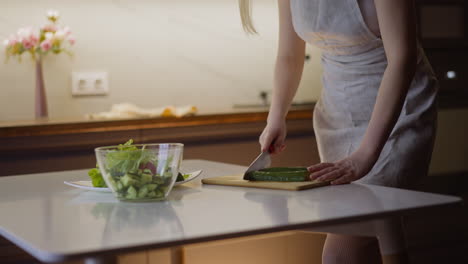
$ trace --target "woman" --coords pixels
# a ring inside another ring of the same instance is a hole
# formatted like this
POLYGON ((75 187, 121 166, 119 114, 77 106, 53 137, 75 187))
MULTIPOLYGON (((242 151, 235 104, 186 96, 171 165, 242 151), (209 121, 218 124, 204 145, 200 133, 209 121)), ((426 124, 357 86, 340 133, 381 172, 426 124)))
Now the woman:
MULTIPOLYGON (((285 146, 286 129, 285 118, 301 78, 304 60, 306 42, 322 49, 322 64, 324 71, 322 80, 323 88, 322 94, 314 110, 313 121, 320 155, 321 163, 309 167, 311 180, 329 181, 333 184, 357 182, 403 188, 411 188, 419 178, 427 173, 433 146, 436 124, 435 98, 437 90, 437 81, 420 45, 417 40, 414 1, 407 0, 278 0, 279 12, 279 41, 272 101, 265 129, 260 137, 261 151, 268 151, 270 144, 274 154, 281 152, 285 146)), ((380 263, 371 256, 379 256, 377 240, 373 238, 328 234, 323 253, 323 263, 380 263)), ((384 255, 390 255, 385 259, 404 260, 403 248, 384 247, 391 243, 382 239, 380 243, 380 252, 384 255)), ((240 0, 241 17, 246 32, 255 32, 250 17, 250 0, 240 0)))

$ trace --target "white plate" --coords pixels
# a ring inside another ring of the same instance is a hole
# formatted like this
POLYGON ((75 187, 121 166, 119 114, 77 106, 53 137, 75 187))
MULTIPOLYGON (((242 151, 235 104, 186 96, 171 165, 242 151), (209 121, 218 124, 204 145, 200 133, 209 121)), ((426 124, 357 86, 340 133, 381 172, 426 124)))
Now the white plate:
POLYGON ((65 184, 71 186, 82 189, 94 191, 105 192, 111 192, 111 190, 109 188, 105 187, 93 187, 92 182, 90 181, 64 181, 65 184))
POLYGON ((183 181, 175 182, 174 186, 177 186, 188 182, 191 181, 197 177, 202 173, 202 170, 197 170, 199 171, 196 171, 188 173, 182 173, 185 174, 189 174, 189 176, 183 181))
MULTIPOLYGON (((64 184, 78 188, 87 190, 103 192, 111 192, 110 188, 104 187, 93 187, 92 183, 89 179, 89 181, 64 181, 64 184)), ((183 181, 175 182, 174 186, 177 186, 188 182, 191 181, 197 177, 202 173, 202 170, 192 172, 188 173, 183 173, 185 174, 189 174, 189 177, 183 181)))

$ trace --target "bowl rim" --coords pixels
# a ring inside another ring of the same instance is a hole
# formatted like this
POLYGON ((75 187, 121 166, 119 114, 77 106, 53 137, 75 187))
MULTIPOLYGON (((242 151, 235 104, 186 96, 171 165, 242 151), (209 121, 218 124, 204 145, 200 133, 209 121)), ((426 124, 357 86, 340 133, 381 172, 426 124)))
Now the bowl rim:
MULTIPOLYGON (((121 151, 136 151, 141 150, 141 147, 146 146, 157 146, 168 145, 180 147, 184 148, 184 144, 182 143, 150 143, 146 144, 142 143, 143 144, 132 144, 131 146, 139 147, 139 149, 135 150, 118 150, 121 151)), ((95 152, 102 151, 114 151, 121 145, 108 145, 110 146, 104 146, 94 148, 95 152)))

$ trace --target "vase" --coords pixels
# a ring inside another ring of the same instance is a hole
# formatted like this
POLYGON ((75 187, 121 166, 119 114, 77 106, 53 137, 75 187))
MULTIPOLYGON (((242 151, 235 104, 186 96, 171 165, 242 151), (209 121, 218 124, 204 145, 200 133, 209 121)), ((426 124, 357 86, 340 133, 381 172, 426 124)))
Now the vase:
POLYGON ((35 117, 40 119, 41 118, 46 118, 48 117, 48 113, 46 95, 44 82, 43 75, 42 64, 42 60, 43 59, 40 58, 36 59, 36 80, 35 101, 35 117))

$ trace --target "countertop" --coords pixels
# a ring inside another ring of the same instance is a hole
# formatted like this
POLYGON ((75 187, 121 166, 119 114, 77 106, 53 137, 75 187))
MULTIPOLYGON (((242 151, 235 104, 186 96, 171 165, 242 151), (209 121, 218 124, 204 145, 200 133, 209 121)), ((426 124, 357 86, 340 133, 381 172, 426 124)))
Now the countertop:
MULTIPOLYGON (((246 123, 261 122, 266 120, 268 113, 268 107, 253 107, 251 108, 234 108, 213 113, 205 113, 192 116, 177 118, 173 117, 157 118, 129 119, 99 120, 88 119, 84 117, 28 120, 8 121, 4 121, 0 122, 0 137, 6 138, 13 137, 35 136, 56 135, 97 132, 126 131, 138 129, 170 128, 177 127, 182 127, 199 126, 217 124, 227 124, 246 123)), ((287 117, 288 120, 311 119, 312 113, 313 105, 291 107, 287 117)))
POLYGON ((307 228, 330 226, 410 213, 424 213, 427 217, 437 214, 436 208, 460 205, 461 199, 457 197, 361 184, 336 185, 301 191, 286 191, 207 185, 201 185, 201 178, 237 174, 242 173, 247 167, 203 160, 184 160, 181 170, 190 171, 201 169, 205 172, 200 177, 173 190, 166 201, 149 203, 130 203, 118 202, 111 193, 101 193, 80 190, 63 184, 65 180, 87 180, 86 170, 66 171, 38 174, 22 175, 0 178, 0 234, 42 261, 47 262, 63 261, 71 258, 99 256, 101 254, 152 249, 249 235, 307 228))

